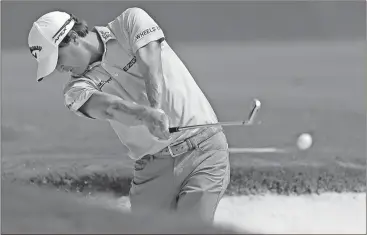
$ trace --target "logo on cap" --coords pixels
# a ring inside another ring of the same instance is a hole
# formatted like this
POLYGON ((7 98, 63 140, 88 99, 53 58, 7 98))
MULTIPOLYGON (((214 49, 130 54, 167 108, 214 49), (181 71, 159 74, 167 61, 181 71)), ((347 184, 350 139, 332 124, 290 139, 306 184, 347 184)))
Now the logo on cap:
POLYGON ((66 31, 66 27, 64 27, 54 40, 54 41, 56 44, 58 40, 59 40, 62 35, 64 35, 65 31, 66 31))
POLYGON ((37 59, 38 55, 38 53, 42 50, 42 46, 32 46, 31 48, 30 46, 30 51, 33 56, 37 59))
POLYGON ((58 44, 59 39, 64 35, 67 29, 67 27, 73 20, 73 18, 71 14, 70 17, 64 24, 55 34, 52 38, 53 40, 54 38, 54 43, 57 44, 58 44))

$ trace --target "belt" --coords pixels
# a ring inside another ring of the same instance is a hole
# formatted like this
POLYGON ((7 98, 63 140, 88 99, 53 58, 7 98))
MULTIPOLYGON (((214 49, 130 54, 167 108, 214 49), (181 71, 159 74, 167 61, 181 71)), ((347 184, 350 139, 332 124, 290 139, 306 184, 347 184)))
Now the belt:
POLYGON ((173 158, 189 151, 197 148, 199 144, 210 138, 216 134, 222 131, 222 127, 209 127, 197 134, 184 140, 184 141, 177 144, 175 143, 166 147, 154 155, 156 156, 165 155, 171 155, 173 158))

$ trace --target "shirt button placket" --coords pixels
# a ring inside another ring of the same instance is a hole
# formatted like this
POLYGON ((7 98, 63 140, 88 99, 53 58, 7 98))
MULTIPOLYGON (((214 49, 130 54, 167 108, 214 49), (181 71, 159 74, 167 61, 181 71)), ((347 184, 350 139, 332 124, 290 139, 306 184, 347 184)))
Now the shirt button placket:
POLYGON ((112 71, 109 70, 109 66, 106 66, 106 62, 102 62, 102 66, 105 71, 110 75, 108 76, 113 76, 112 73, 113 75, 112 71))

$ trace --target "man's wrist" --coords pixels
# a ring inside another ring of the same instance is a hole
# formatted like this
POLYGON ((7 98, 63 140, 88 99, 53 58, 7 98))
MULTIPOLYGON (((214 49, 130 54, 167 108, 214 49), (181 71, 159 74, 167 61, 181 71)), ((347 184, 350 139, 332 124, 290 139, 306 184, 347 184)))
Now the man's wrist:
POLYGON ((142 121, 144 123, 146 122, 150 114, 149 108, 150 110, 150 108, 146 106, 142 106, 138 116, 138 120, 142 121))
POLYGON ((143 106, 140 114, 139 119, 140 120, 144 123, 149 123, 153 121, 152 119, 152 115, 157 115, 157 111, 159 111, 163 116, 165 113, 162 109, 158 108, 149 107, 147 106, 143 106))

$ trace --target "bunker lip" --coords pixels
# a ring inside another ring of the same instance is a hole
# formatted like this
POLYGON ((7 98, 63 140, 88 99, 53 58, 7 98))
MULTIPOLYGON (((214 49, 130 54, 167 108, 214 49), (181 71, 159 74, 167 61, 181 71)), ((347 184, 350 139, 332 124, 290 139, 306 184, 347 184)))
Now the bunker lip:
MULTIPOLYGON (((257 166, 232 166, 231 173, 231 180, 225 195, 260 195, 270 193, 281 195, 302 195, 319 194, 327 192, 366 192, 366 177, 365 168, 346 165, 335 165, 319 166, 303 164, 298 165, 282 166, 277 165, 257 166)), ((56 188, 62 191, 75 192, 90 195, 94 193, 110 193, 118 197, 125 196, 129 194, 131 179, 131 175, 126 173, 126 169, 123 171, 117 171, 110 169, 103 171, 80 172, 70 171, 65 171, 55 172, 50 172, 43 174, 35 174, 21 179, 11 174, 3 174, 3 179, 21 181, 36 185, 56 188)))

